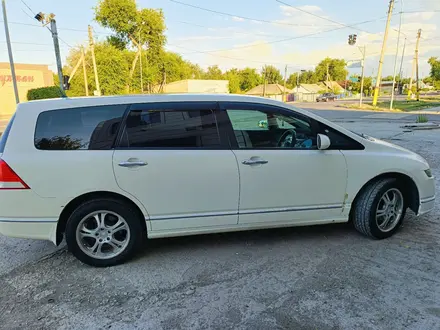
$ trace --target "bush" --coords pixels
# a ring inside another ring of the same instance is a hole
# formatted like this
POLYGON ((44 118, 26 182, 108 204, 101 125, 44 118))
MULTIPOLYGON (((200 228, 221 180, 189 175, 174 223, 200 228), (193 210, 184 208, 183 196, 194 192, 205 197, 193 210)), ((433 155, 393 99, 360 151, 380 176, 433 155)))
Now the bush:
POLYGON ((52 86, 48 87, 45 87, 33 89, 28 90, 27 95, 27 97, 28 101, 35 100, 43 99, 58 98, 62 97, 62 93, 59 87, 57 86, 52 86))

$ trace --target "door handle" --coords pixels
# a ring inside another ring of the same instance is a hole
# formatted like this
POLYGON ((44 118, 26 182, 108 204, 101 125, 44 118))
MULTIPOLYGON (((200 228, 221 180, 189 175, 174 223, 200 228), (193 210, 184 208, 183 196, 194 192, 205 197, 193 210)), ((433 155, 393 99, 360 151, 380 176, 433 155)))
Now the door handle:
POLYGON ((128 167, 143 166, 147 165, 147 163, 142 161, 123 161, 125 162, 120 162, 118 165, 122 167, 128 167))
POLYGON ((242 164, 247 165, 254 165, 263 164, 267 164, 268 162, 267 160, 259 159, 250 159, 242 161, 242 164))

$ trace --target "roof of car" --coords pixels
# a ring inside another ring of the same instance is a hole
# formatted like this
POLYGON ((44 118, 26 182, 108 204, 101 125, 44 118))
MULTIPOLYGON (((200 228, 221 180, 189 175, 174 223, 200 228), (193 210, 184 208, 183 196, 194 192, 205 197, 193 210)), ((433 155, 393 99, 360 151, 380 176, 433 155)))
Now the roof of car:
POLYGON ((20 103, 18 107, 38 111, 76 107, 80 107, 106 105, 119 104, 142 103, 167 102, 188 102, 192 101, 221 102, 248 102, 272 105, 282 105, 282 102, 267 98, 261 97, 230 94, 197 94, 183 93, 181 94, 161 94, 135 95, 88 97, 71 97, 52 99, 38 100, 20 103))

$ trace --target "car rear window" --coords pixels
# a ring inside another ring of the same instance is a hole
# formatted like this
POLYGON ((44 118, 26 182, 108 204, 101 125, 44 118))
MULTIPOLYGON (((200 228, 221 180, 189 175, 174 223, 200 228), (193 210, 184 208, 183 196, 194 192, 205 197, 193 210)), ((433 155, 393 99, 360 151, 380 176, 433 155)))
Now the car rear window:
POLYGON ((15 114, 14 114, 0 138, 0 154, 4 152, 4 151, 9 134, 15 118, 15 114))
POLYGON ((34 141, 36 148, 42 150, 104 150, 111 149, 118 132, 122 118, 126 108, 126 105, 110 105, 108 106, 87 107, 64 109, 47 111, 40 114, 37 120, 34 141))

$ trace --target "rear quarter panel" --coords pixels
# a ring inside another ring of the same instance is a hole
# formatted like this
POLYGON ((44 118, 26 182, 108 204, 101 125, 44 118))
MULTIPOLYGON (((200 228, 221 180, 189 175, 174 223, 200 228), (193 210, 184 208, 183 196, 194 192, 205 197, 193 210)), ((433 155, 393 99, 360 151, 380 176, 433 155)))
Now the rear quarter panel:
MULTIPOLYGON (((86 193, 98 191, 104 191, 117 193, 127 197, 137 204, 146 217, 148 213, 143 206, 137 199, 120 189, 116 183, 112 165, 113 150, 99 150, 46 151, 36 149, 34 145, 34 136, 36 121, 40 111, 37 103, 30 107, 17 109, 15 121, 13 125, 2 157, 9 165, 28 185, 35 194, 44 199, 50 199, 53 206, 58 210, 57 214, 52 214, 47 216, 58 216, 66 204, 75 198, 86 193)), ((21 202, 26 204, 26 199, 21 202)), ((51 213, 55 211, 51 207, 51 213)))

